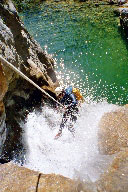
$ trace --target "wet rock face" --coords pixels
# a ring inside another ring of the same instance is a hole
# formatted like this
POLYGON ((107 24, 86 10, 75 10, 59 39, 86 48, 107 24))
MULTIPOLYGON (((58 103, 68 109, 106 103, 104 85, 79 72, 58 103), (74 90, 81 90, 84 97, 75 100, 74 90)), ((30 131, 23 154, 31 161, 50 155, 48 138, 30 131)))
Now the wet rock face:
POLYGON ((116 112, 107 113, 103 116, 99 124, 100 129, 99 130, 99 136, 98 134, 99 140, 99 149, 102 154, 110 155, 120 151, 124 148, 127 148, 128 146, 128 107, 124 107, 119 110, 115 111, 116 112))
POLYGON ((1 63, 0 64, 0 152, 1 154, 3 144, 4 144, 6 137, 6 132, 5 117, 6 117, 5 112, 5 107, 3 101, 4 96, 7 90, 7 84, 4 72, 3 71, 1 63))
MULTIPOLYGON (((54 70, 54 61, 49 55, 45 53, 37 42, 33 39, 25 28, 19 17, 17 12, 11 0, 0 0, 0 55, 8 61, 41 87, 48 89, 52 93, 55 89, 58 84, 54 70)), ((5 123, 5 114, 6 116, 7 137, 4 148, 5 147, 4 151, 12 158, 13 151, 18 150, 22 148, 21 135, 22 131, 18 123, 21 119, 24 120, 26 113, 25 114, 26 109, 33 105, 37 102, 41 102, 42 93, 39 91, 32 85, 17 74, 4 63, 2 63, 2 70, 0 67, 0 115, 1 113, 0 122, 1 122, 0 129, 0 138, 3 131, 2 127, 5 123), (5 76, 2 76, 4 72, 5 76), (4 105, 2 104, 4 99, 4 105)))

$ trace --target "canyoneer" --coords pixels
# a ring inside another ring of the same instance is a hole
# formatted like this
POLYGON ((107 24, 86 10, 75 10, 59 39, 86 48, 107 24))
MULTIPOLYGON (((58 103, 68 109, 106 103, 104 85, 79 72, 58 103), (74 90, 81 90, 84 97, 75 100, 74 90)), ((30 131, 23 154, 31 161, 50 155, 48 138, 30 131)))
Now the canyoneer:
POLYGON ((84 99, 80 92, 78 88, 74 88, 71 86, 70 86, 65 89, 64 89, 60 86, 61 87, 57 87, 55 90, 56 95, 58 100, 61 104, 63 104, 65 111, 62 118, 62 122, 61 122, 59 130, 56 136, 55 135, 55 139, 56 139, 62 135, 62 131, 64 127, 65 127, 68 120, 69 120, 70 124, 69 122, 68 128, 70 132, 74 133, 75 130, 74 130, 73 126, 77 119, 79 109, 78 111, 78 108, 79 104, 84 101, 84 99))

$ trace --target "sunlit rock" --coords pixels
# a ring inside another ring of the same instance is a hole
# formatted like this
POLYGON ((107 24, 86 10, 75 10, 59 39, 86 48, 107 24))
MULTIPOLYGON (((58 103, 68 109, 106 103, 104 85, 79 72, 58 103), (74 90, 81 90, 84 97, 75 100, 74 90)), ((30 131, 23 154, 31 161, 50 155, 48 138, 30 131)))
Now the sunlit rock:
POLYGON ((114 160, 109 168, 106 173, 103 174, 100 179, 97 183, 97 191, 100 192, 127 192, 128 190, 128 149, 126 149, 118 154, 114 159, 114 160))
MULTIPOLYGON (((2 67, 1 62, 0 63, 0 101, 2 101, 4 97, 7 90, 7 84, 5 75, 2 67)), ((0 111, 1 113, 1 109, 0 111)))
POLYGON ((34 191, 43 192, 77 192, 77 183, 74 183, 76 182, 72 180, 62 176, 53 174, 42 174, 38 172, 30 170, 26 168, 22 167, 20 167, 12 163, 8 163, 6 164, 0 165, 0 182, 1 180, 0 187, 0 192, 36 192, 34 191))
POLYGON ((6 164, 0 165, 0 180, 1 182, 0 187, 0 191, 3 192, 22 192, 28 191, 32 192, 36 191, 36 186, 38 178, 39 173, 31 170, 20 167, 17 166, 11 163, 6 164))
POLYGON ((121 109, 116 111, 104 114, 104 115, 101 119, 99 125, 99 132, 98 136, 99 142, 99 147, 100 153, 105 154, 113 154, 120 151, 124 148, 127 148, 128 146, 128 108, 126 107, 122 107, 121 109))
MULTIPOLYGON (((44 52, 40 46, 30 35, 24 27, 11 0, 7 0, 5 1, 0 1, 0 48, 1 46, 0 54, 12 64, 35 82, 40 86, 45 86, 43 85, 50 87, 55 86, 55 88, 58 84, 54 70, 54 61, 51 57, 51 56, 44 52)), ((14 87, 12 84, 16 85, 14 80, 19 78, 19 75, 17 74, 12 70, 5 64, 4 64, 3 68, 6 76, 7 82, 10 87, 11 90, 15 89, 15 85, 14 87)), ((22 92, 27 87, 29 90, 30 85, 26 80, 26 84, 22 84, 22 79, 21 81, 21 85, 20 85, 16 88, 19 89, 22 85, 22 92)))

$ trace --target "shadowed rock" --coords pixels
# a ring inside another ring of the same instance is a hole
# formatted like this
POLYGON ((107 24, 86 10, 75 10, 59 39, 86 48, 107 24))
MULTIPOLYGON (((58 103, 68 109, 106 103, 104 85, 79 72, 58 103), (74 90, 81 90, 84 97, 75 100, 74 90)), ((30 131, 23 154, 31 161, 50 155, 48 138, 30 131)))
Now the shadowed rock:
POLYGON ((6 93, 7 89, 7 84, 4 72, 3 73, 3 69, 1 63, 0 64, 0 153, 1 153, 3 145, 5 141, 6 137, 6 133, 5 118, 6 118, 5 111, 5 107, 3 101, 3 99, 6 93))

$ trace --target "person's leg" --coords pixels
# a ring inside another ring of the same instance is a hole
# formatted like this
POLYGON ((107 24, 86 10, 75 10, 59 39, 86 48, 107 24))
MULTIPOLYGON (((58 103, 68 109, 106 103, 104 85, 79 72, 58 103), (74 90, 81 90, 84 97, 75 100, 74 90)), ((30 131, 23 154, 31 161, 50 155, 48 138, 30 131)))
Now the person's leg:
POLYGON ((70 122, 68 129, 70 132, 75 132, 74 125, 77 119, 77 117, 73 115, 71 115, 70 122))
POLYGON ((70 132, 75 132, 74 125, 75 124, 77 119, 78 109, 76 106, 72 111, 70 119, 70 123, 71 122, 68 129, 69 129, 70 132))
POLYGON ((55 137, 55 139, 57 139, 61 136, 63 128, 64 128, 67 121, 69 117, 69 114, 68 109, 64 114, 62 120, 62 121, 60 125, 60 127, 58 133, 55 137))
POLYGON ((62 132, 63 128, 64 128, 67 121, 69 117, 69 110, 65 112, 63 116, 62 121, 60 125, 59 132, 63 133, 62 132))

